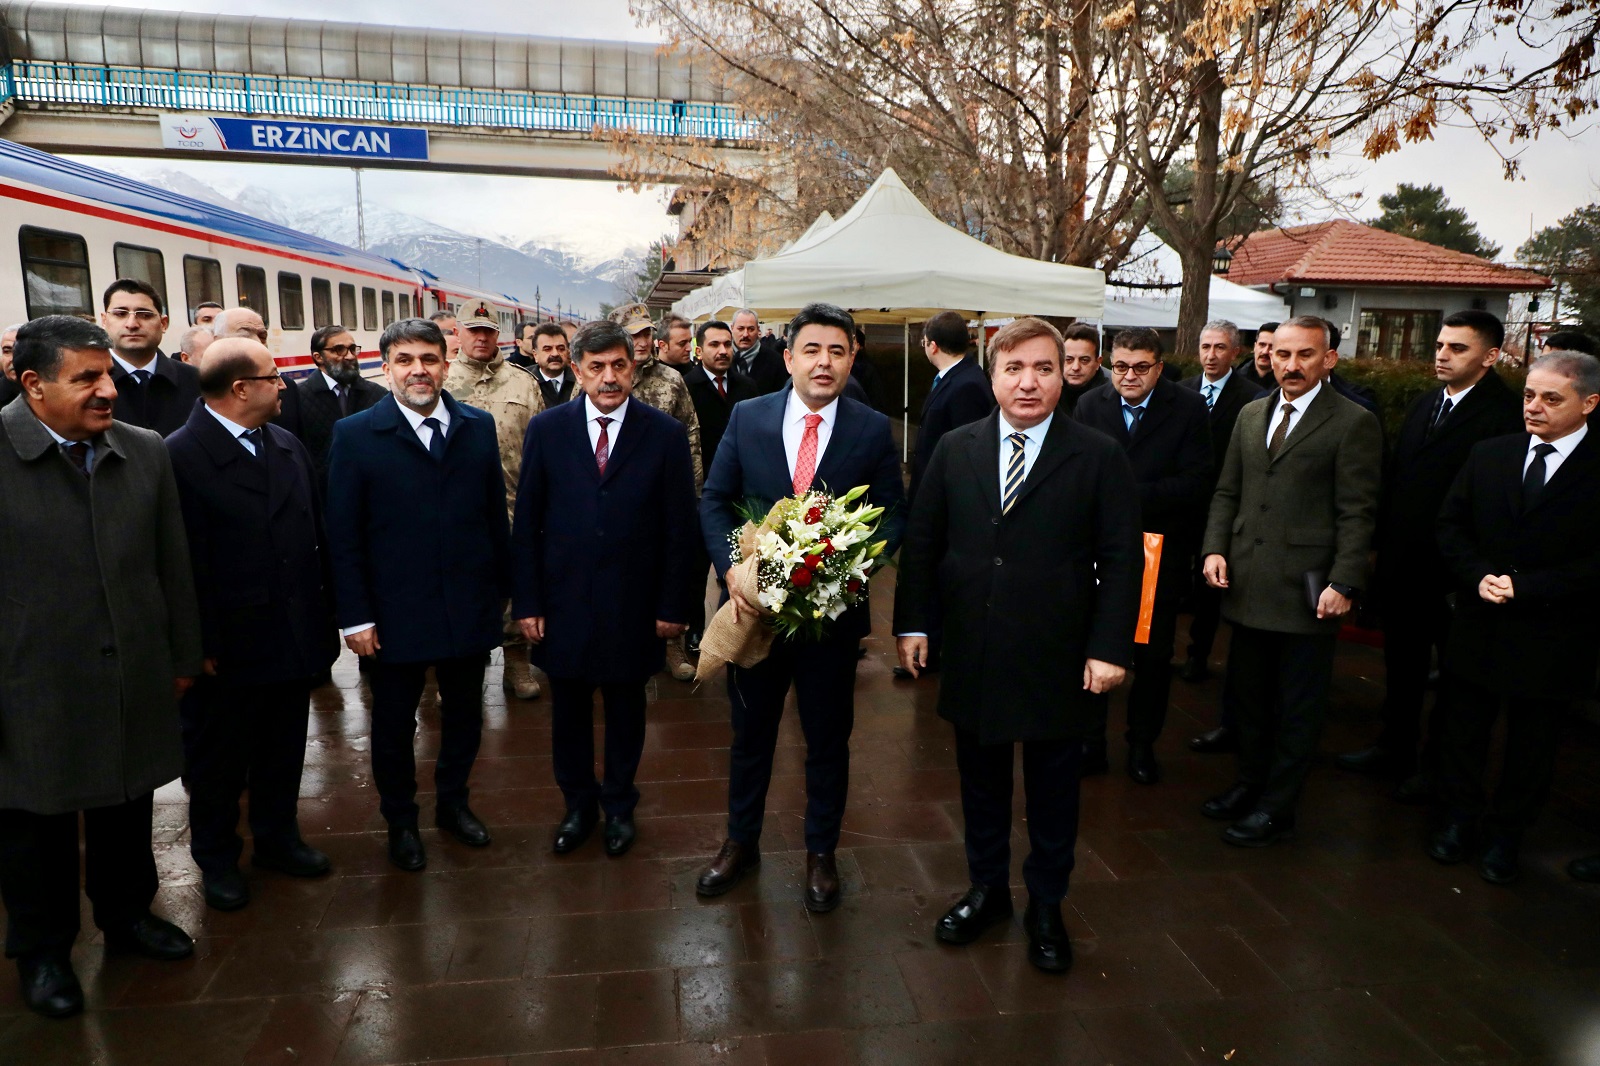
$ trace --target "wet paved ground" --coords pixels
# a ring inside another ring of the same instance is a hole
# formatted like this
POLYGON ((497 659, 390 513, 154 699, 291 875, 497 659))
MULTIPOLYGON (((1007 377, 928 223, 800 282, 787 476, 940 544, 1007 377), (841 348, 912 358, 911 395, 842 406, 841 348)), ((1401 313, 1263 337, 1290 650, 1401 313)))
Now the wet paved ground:
MULTIPOLYGON (((177 964, 105 959, 96 934, 74 952, 91 1009, 67 1023, 38 1020, 21 1007, 10 968, 0 977, 0 1063, 221 1064, 703 1064, 1177 1064, 1600 1063, 1600 889, 1567 881, 1563 863, 1600 846, 1600 728, 1575 720, 1568 732, 1556 797, 1526 846, 1524 880, 1507 890, 1482 883, 1470 866, 1442 869, 1422 855, 1423 812, 1391 803, 1384 785, 1322 766, 1312 775, 1295 843, 1256 852, 1226 848, 1196 806, 1231 780, 1231 758, 1190 756, 1182 741, 1212 721, 1219 683, 1175 686, 1175 706, 1160 748, 1167 779, 1154 788, 1135 786, 1118 771, 1085 784, 1079 864, 1065 911, 1078 961, 1066 979, 1038 974, 1027 963, 1019 924, 961 950, 935 944, 931 926, 966 884, 950 730, 933 714, 933 685, 894 683, 883 618, 859 679, 850 804, 839 858, 846 900, 834 914, 809 916, 800 904, 803 747, 793 714, 785 719, 760 874, 714 902, 694 897, 695 874, 722 839, 729 729, 721 682, 699 692, 662 677, 654 683, 636 848, 608 861, 597 836, 574 855, 557 859, 547 845, 563 806, 551 778, 547 700, 507 703, 490 666, 486 736, 473 781, 473 806, 495 832, 492 847, 472 851, 424 828, 430 863, 424 874, 389 867, 367 760, 366 696, 349 655, 316 697, 301 811, 305 836, 333 856, 335 874, 313 883, 248 870, 255 901, 234 915, 206 911, 187 849, 184 795, 176 784, 157 794, 157 842, 164 882, 156 908, 198 935, 197 957, 177 964)), ((1381 665, 1372 650, 1351 644, 1341 651, 1327 752, 1367 740, 1380 693, 1381 665)), ((426 706, 421 751, 432 755, 437 717, 426 706)))

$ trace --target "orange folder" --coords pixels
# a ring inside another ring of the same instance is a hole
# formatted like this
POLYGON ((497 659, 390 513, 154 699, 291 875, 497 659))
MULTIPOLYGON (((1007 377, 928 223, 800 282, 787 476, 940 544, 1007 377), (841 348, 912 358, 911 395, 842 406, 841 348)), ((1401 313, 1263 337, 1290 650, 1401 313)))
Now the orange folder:
POLYGON ((1144 560, 1140 607, 1135 637, 1136 644, 1148 644, 1150 636, 1163 543, 1163 534, 1145 532, 1143 536, 1144 560))

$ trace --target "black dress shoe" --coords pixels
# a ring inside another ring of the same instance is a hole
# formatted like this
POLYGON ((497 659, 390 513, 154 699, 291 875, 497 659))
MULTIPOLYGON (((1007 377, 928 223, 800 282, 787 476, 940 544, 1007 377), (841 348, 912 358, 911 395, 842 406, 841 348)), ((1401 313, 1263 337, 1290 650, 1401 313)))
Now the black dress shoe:
POLYGON ((553 849, 556 854, 568 854, 583 844, 591 834, 598 820, 597 814, 592 810, 576 810, 568 812, 557 828, 553 841, 553 849))
POLYGON ((441 808, 436 811, 436 826, 445 831, 462 843, 474 847, 482 847, 488 845, 491 839, 487 829, 465 803, 450 807, 441 808))
POLYGON ((1204 659, 1197 657, 1191 657, 1185 661, 1178 673, 1181 680, 1190 683, 1198 683, 1206 681, 1212 676, 1209 667, 1204 659))
POLYGON ((285 847, 256 847, 252 855, 252 865, 259 868, 271 870, 295 877, 312 878, 325 875, 331 871, 331 861, 327 855, 300 840, 285 847))
POLYGON ((390 861, 398 868, 410 872, 422 870, 426 865, 426 854, 418 829, 410 826, 390 826, 388 833, 388 853, 390 861))
POLYGON ((19 959, 17 964, 23 998, 29 1009, 45 1017, 64 1018, 77 1014, 84 1009, 84 998, 81 986, 65 954, 53 954, 31 960, 19 959))
POLYGON ((1234 821, 1254 809, 1259 793, 1252 785, 1237 783, 1226 791, 1204 802, 1201 807, 1201 813, 1206 817, 1216 820, 1234 821))
POLYGON ((1135 783, 1148 784, 1158 783, 1160 779, 1160 769, 1151 744, 1130 744, 1127 757, 1127 774, 1135 783))
POLYGON ((1570 877, 1581 882, 1592 883, 1600 883, 1600 853, 1575 859, 1567 865, 1566 870, 1570 877))
POLYGON ((1098 742, 1085 742, 1080 774, 1081 778, 1108 773, 1110 766, 1107 753, 1107 744, 1103 741, 1098 742))
POLYGON ((685 649, 688 654, 693 655, 699 655, 703 633, 698 631, 691 631, 686 634, 685 643, 685 649))
POLYGON ((1239 742, 1236 731, 1226 726, 1220 726, 1197 735, 1189 740, 1189 746, 1192 751, 1202 754, 1217 754, 1238 752, 1239 742))
POLYGON ((607 855, 613 857, 619 857, 630 849, 636 838, 636 829, 632 815, 622 815, 620 816, 607 816, 604 833, 604 848, 607 855))
POLYGON ((942 942, 960 945, 971 943, 987 929, 1012 917, 1014 910, 1008 886, 987 886, 974 883, 964 896, 953 905, 939 921, 935 930, 935 937, 942 942))
POLYGON ((892 676, 898 680, 914 680, 915 676, 906 668, 897 665, 892 668, 892 676))
POLYGON ((1391 773, 1398 768, 1399 759, 1396 753, 1380 745, 1374 745, 1366 748, 1343 753, 1336 756, 1335 761, 1341 768, 1354 772, 1379 775, 1391 773))
POLYGON ((1028 956, 1030 962, 1041 971, 1052 973, 1065 973, 1072 966, 1072 950, 1062 917, 1059 903, 1043 903, 1031 898, 1023 919, 1029 942, 1028 956))
POLYGON ((1502 885, 1509 884, 1517 879, 1520 873, 1519 854, 1519 841, 1503 837, 1494 839, 1485 850, 1479 861, 1479 873, 1484 880, 1494 884, 1502 885))
POLYGON ((182 959, 192 955, 194 947, 192 940, 186 932, 174 924, 152 914, 146 914, 125 928, 105 931, 105 945, 111 952, 136 954, 156 960, 167 961, 182 959))
POLYGON ((733 888, 748 871, 757 867, 761 861, 757 845, 747 845, 731 839, 725 839, 719 853, 697 879, 696 894, 705 897, 720 896, 733 888))
POLYGON ((206 904, 213 909, 226 912, 238 910, 247 905, 250 899, 249 887, 244 878, 237 868, 233 868, 215 877, 203 876, 203 894, 206 904))
POLYGON ((840 886, 834 852, 807 853, 807 881, 804 903, 807 910, 813 913, 826 913, 836 908, 840 899, 840 886))
POLYGON ((1255 848, 1270 846, 1280 840, 1292 838, 1294 831, 1294 820, 1292 815, 1274 815, 1264 811, 1256 810, 1223 830, 1222 839, 1230 845, 1255 848))
POLYGON ((1470 854, 1473 848, 1473 834, 1471 825, 1465 822, 1455 821, 1446 824, 1431 834, 1427 848, 1428 855, 1439 863, 1449 865, 1457 864, 1465 860, 1470 854))
POLYGON ((1391 792, 1391 797, 1399 803, 1415 806, 1429 805, 1433 800, 1435 795, 1432 777, 1425 773, 1417 773, 1406 778, 1391 792))

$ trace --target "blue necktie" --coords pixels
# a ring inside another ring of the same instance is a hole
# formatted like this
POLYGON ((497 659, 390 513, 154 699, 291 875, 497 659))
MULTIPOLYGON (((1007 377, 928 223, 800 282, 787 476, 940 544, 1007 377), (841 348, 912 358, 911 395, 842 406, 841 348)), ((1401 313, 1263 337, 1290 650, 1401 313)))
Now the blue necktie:
POLYGON ((1205 399, 1209 410, 1214 407, 1217 391, 1217 386, 1213 383, 1207 383, 1205 399))
POLYGON ((429 451, 434 459, 442 461, 445 450, 445 435, 443 426, 437 418, 429 417, 422 420, 422 425, 429 427, 433 431, 429 445, 429 451))
POLYGON ((1135 435, 1139 427, 1144 408, 1132 406, 1124 403, 1123 407, 1125 415, 1126 429, 1129 436, 1135 435))

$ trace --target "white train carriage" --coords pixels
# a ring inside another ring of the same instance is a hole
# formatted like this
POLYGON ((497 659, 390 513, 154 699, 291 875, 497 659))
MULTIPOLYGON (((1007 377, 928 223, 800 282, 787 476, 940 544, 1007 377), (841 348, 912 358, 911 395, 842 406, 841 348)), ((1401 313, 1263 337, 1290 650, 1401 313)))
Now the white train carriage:
POLYGON ((0 326, 50 313, 98 317, 103 289, 119 276, 143 279, 163 295, 171 321, 161 347, 171 354, 202 303, 250 307, 261 314, 269 332, 267 343, 286 377, 300 377, 311 370, 310 337, 317 328, 337 322, 351 331, 361 346, 363 372, 376 375, 381 360, 376 346, 382 330, 397 319, 484 304, 500 319, 503 345, 510 347, 515 322, 534 316, 534 309, 514 299, 441 279, 423 270, 0 139, 0 230, 15 234, 17 254, 7 254, 0 242, 0 326))

